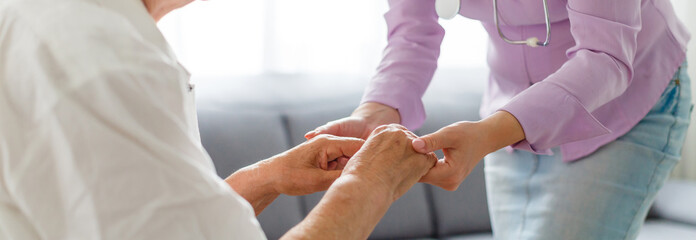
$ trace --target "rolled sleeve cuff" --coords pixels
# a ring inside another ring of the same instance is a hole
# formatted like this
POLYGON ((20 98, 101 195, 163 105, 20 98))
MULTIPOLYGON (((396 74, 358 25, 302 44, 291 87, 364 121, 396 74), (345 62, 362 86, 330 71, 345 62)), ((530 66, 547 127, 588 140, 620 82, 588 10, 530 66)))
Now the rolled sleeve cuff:
POLYGON ((551 154, 550 149, 563 144, 590 138, 611 133, 609 129, 599 122, 577 98, 555 83, 545 81, 536 84, 514 97, 509 103, 500 109, 510 113, 517 118, 522 127, 525 134, 526 139, 511 146, 516 149, 529 151, 539 154, 551 154))
POLYGON ((426 117, 424 107, 421 99, 416 95, 412 95, 405 92, 397 93, 385 92, 367 91, 363 97, 361 103, 372 102, 380 103, 397 109, 400 115, 401 120, 400 124, 411 130, 415 130, 421 127, 426 117))

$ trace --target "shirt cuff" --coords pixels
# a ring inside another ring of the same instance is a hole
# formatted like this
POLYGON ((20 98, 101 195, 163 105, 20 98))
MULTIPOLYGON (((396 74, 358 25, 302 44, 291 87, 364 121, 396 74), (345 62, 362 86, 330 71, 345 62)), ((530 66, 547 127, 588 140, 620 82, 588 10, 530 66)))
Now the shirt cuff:
POLYGON ((542 81, 534 85, 516 96, 506 105, 499 110, 507 111, 517 118, 522 127, 525 134, 526 139, 511 146, 516 149, 529 151, 539 154, 551 154, 551 148, 564 144, 611 133, 611 131, 598 121, 578 99, 560 86, 552 82, 542 81))

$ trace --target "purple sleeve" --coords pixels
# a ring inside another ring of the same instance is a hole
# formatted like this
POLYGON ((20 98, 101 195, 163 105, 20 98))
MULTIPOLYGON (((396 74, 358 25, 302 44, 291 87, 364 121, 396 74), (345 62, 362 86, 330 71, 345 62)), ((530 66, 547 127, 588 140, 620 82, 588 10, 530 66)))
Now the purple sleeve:
POLYGON ((438 24, 438 17, 435 11, 434 0, 389 0, 390 9, 385 15, 388 28, 388 45, 384 51, 382 60, 375 75, 368 85, 361 102, 378 102, 395 108, 399 111, 401 118, 401 124, 410 129, 414 129, 421 126, 425 118, 425 113, 421 98, 430 82, 437 67, 437 62, 440 52, 440 45, 444 36, 444 29, 438 24))
POLYGON ((544 154, 551 148, 567 143, 610 133, 609 129, 604 126, 592 115, 593 111, 622 94, 628 88, 633 76, 633 63, 637 48, 637 35, 641 29, 640 0, 568 0, 567 8, 571 27, 571 32, 577 44, 566 52, 569 59, 557 72, 522 92, 501 109, 512 114, 517 118, 525 132, 526 139, 512 147, 544 154))

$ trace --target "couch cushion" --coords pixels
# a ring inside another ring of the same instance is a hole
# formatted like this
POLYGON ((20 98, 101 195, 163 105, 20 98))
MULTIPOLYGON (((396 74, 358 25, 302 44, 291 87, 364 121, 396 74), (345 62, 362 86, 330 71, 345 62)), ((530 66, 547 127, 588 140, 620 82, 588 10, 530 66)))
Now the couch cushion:
POLYGON ((662 188, 656 197, 653 207, 654 215, 659 218, 696 225, 696 182, 692 181, 668 181, 662 188))
MULTIPOLYGON (((370 238, 373 239, 391 239, 423 237, 427 237, 432 236, 433 230, 431 214, 425 191, 424 185, 418 184, 393 204, 380 222, 376 227, 370 238)), ((329 121, 335 120, 342 117, 348 116, 356 106, 360 97, 356 97, 355 101, 346 101, 342 104, 337 104, 329 100, 323 104, 317 103, 290 112, 287 114, 292 144, 296 145, 305 141, 303 135, 308 131, 329 121)), ((322 193, 305 196, 306 214, 316 205, 323 195, 322 193)))
MULTIPOLYGON (((250 110, 220 103, 215 104, 203 101, 199 103, 198 112, 202 143, 212 158, 219 176, 224 178, 233 172, 241 168, 284 151, 288 148, 287 135, 280 115, 274 112, 250 110)), ((302 220, 303 216, 300 210, 300 201, 297 197, 281 196, 269 206, 258 218, 261 225, 269 239, 277 239, 302 220)))
POLYGON ((450 237, 441 238, 441 239, 446 240, 492 240, 494 239, 492 233, 481 233, 477 234, 471 234, 461 235, 450 237))
POLYGON ((645 223, 641 229, 637 240, 651 240, 674 239, 696 239, 696 226, 684 224, 663 220, 650 220, 645 222, 645 223))

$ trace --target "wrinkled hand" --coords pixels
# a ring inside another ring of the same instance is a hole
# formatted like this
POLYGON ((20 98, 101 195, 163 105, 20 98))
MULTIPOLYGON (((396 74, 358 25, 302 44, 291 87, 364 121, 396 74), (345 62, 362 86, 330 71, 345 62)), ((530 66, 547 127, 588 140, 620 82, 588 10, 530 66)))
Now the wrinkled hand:
POLYGON ((348 117, 329 122, 322 126, 317 127, 316 129, 305 134, 305 138, 311 139, 321 134, 328 134, 338 136, 354 137, 364 139, 366 139, 375 128, 382 125, 400 122, 400 117, 397 110, 388 106, 378 103, 367 102, 361 105, 348 117))
POLYGON ((384 191, 388 191, 393 198, 389 200, 395 200, 401 196, 432 168, 437 160, 437 157, 432 153, 421 154, 412 149, 411 142, 417 137, 403 126, 395 124, 379 126, 371 134, 363 146, 348 163, 345 168, 343 174, 346 176, 355 176, 372 185, 367 187, 383 188, 384 191))
POLYGON ((292 149, 266 160, 263 164, 267 166, 268 172, 273 173, 275 190, 279 193, 290 195, 304 195, 326 190, 341 174, 343 168, 351 157, 360 149, 365 140, 355 138, 331 136, 329 135, 320 135, 292 149))

